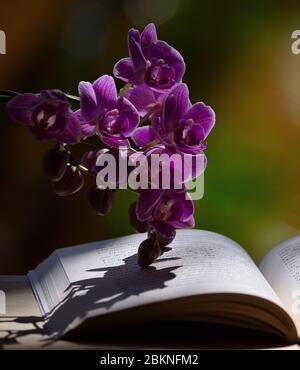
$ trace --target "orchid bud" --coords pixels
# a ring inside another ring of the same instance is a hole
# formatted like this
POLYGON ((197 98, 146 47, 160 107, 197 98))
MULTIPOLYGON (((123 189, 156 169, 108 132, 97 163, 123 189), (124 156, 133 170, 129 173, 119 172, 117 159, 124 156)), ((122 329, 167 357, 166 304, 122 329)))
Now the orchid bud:
POLYGON ((129 209, 129 215, 130 223, 132 227, 136 232, 140 233, 144 233, 148 231, 149 229, 149 223, 139 221, 136 214, 136 202, 132 204, 129 209))
POLYGON ((87 198, 91 206, 96 212, 98 215, 105 216, 111 211, 113 204, 115 194, 115 190, 107 189, 99 189, 96 185, 92 185, 87 192, 87 198))
POLYGON ((52 181, 59 181, 63 176, 66 170, 69 158, 69 155, 67 151, 63 150, 62 151, 55 149, 49 149, 45 154, 43 160, 43 167, 46 174, 52 181))
POLYGON ((140 244, 138 251, 138 265, 145 269, 151 265, 161 254, 161 250, 159 245, 156 239, 154 238, 148 238, 140 244))
POLYGON ((163 235, 159 232, 156 230, 152 232, 150 236, 156 239, 161 249, 163 249, 168 245, 172 243, 176 236, 176 231, 175 229, 171 236, 167 237, 163 235))
POLYGON ((54 191, 60 196, 67 196, 72 195, 79 191, 83 187, 84 183, 84 177, 80 170, 75 166, 68 166, 63 176, 59 181, 54 183, 54 191))

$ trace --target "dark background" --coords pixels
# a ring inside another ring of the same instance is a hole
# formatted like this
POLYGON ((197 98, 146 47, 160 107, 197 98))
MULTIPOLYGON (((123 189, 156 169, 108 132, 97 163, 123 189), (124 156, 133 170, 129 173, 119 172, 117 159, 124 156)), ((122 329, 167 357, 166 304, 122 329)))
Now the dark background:
MULTIPOLYGON (((79 80, 93 80, 105 73, 112 74, 112 67, 118 59, 127 55, 126 37, 129 27, 141 27, 153 20, 158 26, 159 37, 178 49, 184 55, 187 65, 185 80, 189 85, 193 102, 202 100, 213 107, 217 114, 217 125, 209 138, 207 152, 209 163, 205 178, 205 198, 196 202, 197 227, 223 233, 241 243, 257 261, 275 242, 299 233, 300 225, 299 213, 300 201, 299 187, 300 175, 299 163, 300 147, 300 57, 291 53, 291 33, 300 27, 300 10, 299 1, 226 2, 205 0, 109 0, 63 1, 13 0, 0 3, 0 28, 7 34, 7 55, 0 55, 0 87, 23 92, 36 92, 46 88, 58 88, 76 95, 79 80)), ((59 198, 52 192, 52 186, 41 170, 41 159, 48 145, 35 142, 26 129, 10 121, 5 114, 4 107, 0 105, 0 274, 25 273, 56 248, 131 233, 126 210, 135 196, 123 191, 118 194, 116 205, 111 215, 105 218, 95 216, 85 200, 84 191, 70 198, 59 198)))

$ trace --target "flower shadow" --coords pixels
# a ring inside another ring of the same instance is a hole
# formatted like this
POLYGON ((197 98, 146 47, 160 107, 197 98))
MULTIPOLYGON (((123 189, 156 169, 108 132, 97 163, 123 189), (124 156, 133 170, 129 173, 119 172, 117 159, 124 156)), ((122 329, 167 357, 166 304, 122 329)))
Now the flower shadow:
MULTIPOLYGON (((53 308, 45 318, 45 324, 51 334, 56 338, 67 335, 67 337, 77 335, 77 328, 69 331, 71 323, 85 319, 88 313, 94 310, 101 310, 101 313, 108 313, 111 308, 116 304, 128 299, 138 296, 146 292, 163 289, 167 287, 166 283, 176 277, 175 270, 182 266, 177 265, 175 266, 159 268, 152 266, 145 270, 141 269, 137 264, 137 256, 136 254, 124 259, 123 264, 88 270, 89 273, 94 272, 98 275, 100 271, 104 273, 102 277, 90 278, 73 282, 69 286, 65 291, 67 295, 57 306, 53 308)), ((177 260, 180 258, 161 258, 155 263, 158 265, 170 261, 177 260)), ((79 327, 78 332, 81 332, 79 327)))
POLYGON ((19 324, 25 327, 21 329, 14 329, 0 330, 0 349, 7 345, 15 345, 20 344, 21 338, 25 338, 31 335, 39 335, 43 337, 47 335, 44 325, 43 319, 39 316, 18 316, 14 317, 9 317, 1 318, 0 322, 5 323, 18 325, 19 324))

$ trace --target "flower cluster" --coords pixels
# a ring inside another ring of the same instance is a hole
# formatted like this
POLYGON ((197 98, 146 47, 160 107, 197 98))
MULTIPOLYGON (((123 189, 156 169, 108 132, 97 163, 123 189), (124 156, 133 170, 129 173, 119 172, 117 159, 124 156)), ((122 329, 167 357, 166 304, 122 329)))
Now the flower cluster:
MULTIPOLYGON (((204 171, 206 165, 205 152, 205 141, 215 122, 215 115, 212 109, 201 102, 193 105, 190 100, 188 86, 182 82, 186 67, 183 58, 179 52, 165 42, 158 39, 155 24, 149 24, 142 33, 132 28, 128 34, 128 42, 129 56, 120 60, 114 67, 113 73, 116 78, 127 84, 118 92, 114 78, 107 75, 102 76, 92 83, 83 81, 79 83, 79 97, 69 96, 59 90, 45 90, 37 94, 15 94, 8 96, 7 111, 12 120, 28 127, 35 139, 40 141, 55 140, 55 148, 48 151, 44 158, 44 168, 48 177, 52 180, 55 192, 61 196, 72 195, 84 187, 86 173, 91 175, 92 182, 87 191, 87 199, 95 211, 100 215, 106 215, 112 208, 116 189, 106 188, 99 185, 96 179, 101 167, 98 163, 100 157, 109 153, 117 159, 121 148, 127 148, 129 161, 143 153, 148 161, 152 153, 168 155, 188 156, 194 159, 201 156, 203 165, 192 165, 181 182, 179 189, 173 180, 168 188, 161 186, 151 186, 151 177, 145 176, 150 188, 135 189, 138 196, 137 201, 129 208, 129 216, 132 227, 138 232, 148 232, 148 238, 139 246, 138 263, 143 267, 147 267, 160 255, 165 247, 172 242, 178 228, 190 228, 194 226, 194 209, 193 202, 186 189, 186 183, 204 171), (75 159, 71 149, 74 144, 83 144, 91 146, 79 159, 75 159)), ((117 178, 118 185, 126 183, 128 178, 117 178)), ((131 166, 129 172, 135 171, 131 166)), ((171 166, 169 161, 165 166, 171 166)))

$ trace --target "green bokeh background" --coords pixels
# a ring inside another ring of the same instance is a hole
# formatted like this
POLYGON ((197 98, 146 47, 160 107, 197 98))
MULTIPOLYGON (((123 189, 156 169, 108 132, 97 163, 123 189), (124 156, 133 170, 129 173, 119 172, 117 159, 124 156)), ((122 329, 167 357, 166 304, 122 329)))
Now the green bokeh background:
MULTIPOLYGON (((205 176, 205 198, 196 202, 196 216, 197 228, 220 232, 234 239, 244 246, 257 262, 274 243, 299 233, 300 225, 299 213, 300 201, 299 187, 300 175, 299 161, 300 149, 300 57, 291 53, 291 33, 300 27, 300 1, 227 2, 202 0, 120 0, 52 1, 12 1, 1 4, 0 27, 7 33, 7 55, 0 55, 0 87, 26 92, 55 87, 76 95, 79 80, 93 80, 105 73, 111 74, 114 62, 127 55, 126 34, 130 27, 141 27, 153 20, 158 26, 159 36, 181 51, 187 63, 187 70, 184 80, 189 84, 192 101, 203 101, 213 107, 217 115, 217 123, 208 140, 208 166, 205 176)), ((126 211, 135 196, 129 192, 119 192, 113 212, 107 218, 99 218, 90 210, 83 193, 67 199, 58 198, 52 191, 51 185, 41 171, 41 159, 48 144, 35 143, 26 130, 10 121, 1 107, 0 120, 0 273, 23 273, 47 256, 54 248, 131 233, 126 211)))

